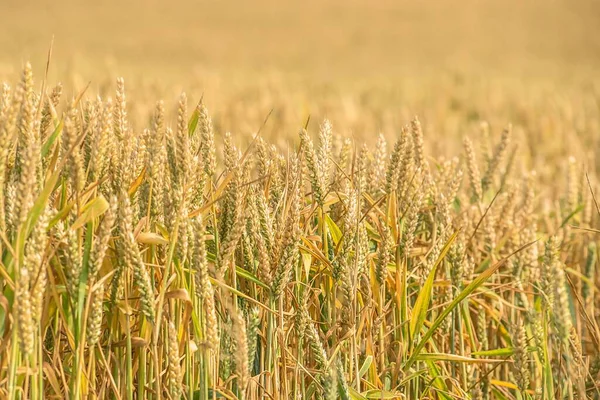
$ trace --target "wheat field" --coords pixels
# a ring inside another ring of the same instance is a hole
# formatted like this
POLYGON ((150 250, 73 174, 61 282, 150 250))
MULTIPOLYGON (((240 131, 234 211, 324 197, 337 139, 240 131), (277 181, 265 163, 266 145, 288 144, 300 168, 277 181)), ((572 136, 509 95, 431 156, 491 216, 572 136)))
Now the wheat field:
POLYGON ((0 399, 276 399, 446 399, 600 399, 600 283, 597 248, 600 231, 600 157, 600 81, 594 71, 600 66, 598 6, 590 0, 538 2, 465 2, 463 9, 441 0, 438 7, 384 1, 369 7, 359 1, 287 4, 266 1, 236 5, 217 2, 108 2, 87 4, 65 0, 44 4, 7 1, 0 9, 6 18, 0 26, 0 140, 0 399))

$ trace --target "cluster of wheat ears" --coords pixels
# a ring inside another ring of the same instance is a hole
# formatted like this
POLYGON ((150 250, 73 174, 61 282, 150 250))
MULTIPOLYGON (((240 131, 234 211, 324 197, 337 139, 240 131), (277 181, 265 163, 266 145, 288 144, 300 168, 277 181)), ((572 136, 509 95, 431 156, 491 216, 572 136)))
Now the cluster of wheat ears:
POLYGON ((124 80, 118 79, 114 98, 92 98, 88 93, 61 100, 61 85, 36 91, 29 64, 16 86, 3 85, 0 98, 0 389, 1 398, 230 399, 492 399, 599 399, 600 341, 595 223, 600 220, 592 182, 574 159, 568 160, 566 190, 541 200, 535 173, 517 171, 509 125, 495 140, 484 123, 476 145, 466 138, 462 157, 436 161, 423 154, 423 130, 417 117, 398 133, 392 145, 380 136, 374 148, 335 136, 328 120, 319 125, 317 142, 302 128, 297 143, 284 152, 261 139, 260 131, 243 152, 235 146, 233 135, 214 133, 210 116, 202 101, 191 111, 185 93, 180 96, 173 128, 168 124, 163 102, 157 102, 147 129, 136 131, 128 121, 124 80))

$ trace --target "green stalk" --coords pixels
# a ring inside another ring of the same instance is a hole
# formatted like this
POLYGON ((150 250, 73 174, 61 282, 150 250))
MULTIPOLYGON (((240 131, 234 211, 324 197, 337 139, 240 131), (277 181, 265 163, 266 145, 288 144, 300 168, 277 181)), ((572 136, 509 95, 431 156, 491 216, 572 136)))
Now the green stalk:
POLYGON ((88 307, 90 302, 86 302, 86 298, 88 271, 88 265, 90 253, 92 245, 93 235, 93 222, 88 222, 86 232, 84 253, 82 261, 82 269, 79 282, 77 303, 75 304, 76 310, 74 325, 76 350, 75 363, 75 378, 73 390, 73 395, 75 399, 80 399, 80 394, 84 354, 85 342, 85 328, 86 322, 84 319, 84 309, 87 303, 88 307))
POLYGON ((147 371, 147 356, 146 351, 142 348, 138 351, 139 357, 138 380, 137 392, 139 399, 145 399, 145 390, 147 371))
POLYGON ((128 300, 129 296, 128 289, 128 278, 126 275, 125 280, 125 304, 126 314, 125 318, 126 324, 126 367, 126 395, 128 400, 133 400, 133 394, 134 390, 133 385, 133 371, 132 352, 132 348, 130 322, 130 315, 131 313, 128 300))
POLYGON ((42 328, 41 323, 38 326, 38 344, 37 348, 38 350, 37 355, 38 359, 36 364, 38 367, 38 390, 41 399, 44 394, 44 375, 42 365, 43 367, 43 341, 42 328))
POLYGON ((17 329, 13 328, 11 338, 11 354, 10 358, 13 362, 9 362, 9 370, 7 387, 8 387, 9 400, 16 400, 16 372, 18 364, 18 358, 19 354, 18 343, 17 329))
MULTIPOLYGON (((265 374, 265 381, 264 383, 266 393, 272 393, 271 387, 272 381, 271 373, 274 374, 274 351, 277 351, 274 348, 276 339, 274 333, 274 328, 275 322, 273 313, 268 313, 268 317, 267 334, 266 338, 267 340, 265 364, 265 371, 272 372, 269 374, 265 374)), ((269 305, 271 309, 274 309, 275 303, 274 299, 271 297, 269 305)))

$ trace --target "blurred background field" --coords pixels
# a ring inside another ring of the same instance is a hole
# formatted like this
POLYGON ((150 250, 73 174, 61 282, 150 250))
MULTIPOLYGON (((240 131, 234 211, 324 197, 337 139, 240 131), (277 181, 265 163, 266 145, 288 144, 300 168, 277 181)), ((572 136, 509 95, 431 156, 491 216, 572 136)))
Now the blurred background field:
POLYGON ((249 137, 261 124, 270 110, 274 110, 262 133, 284 147, 310 115, 314 123, 330 118, 337 133, 369 140, 382 131, 389 139, 414 115, 419 115, 424 123, 430 154, 455 155, 464 135, 476 136, 480 120, 489 121, 496 135, 508 123, 513 123, 522 153, 532 161, 529 167, 541 169, 556 157, 574 155, 583 160, 590 158, 589 150, 600 145, 598 114, 600 55, 600 3, 594 0, 506 1, 415 2, 411 1, 321 1, 283 2, 262 0, 249 2, 215 1, 118 1, 86 2, 67 0, 30 2, 5 0, 0 4, 0 77, 15 80, 24 61, 31 60, 40 81, 49 45, 54 35, 54 52, 48 80, 64 82, 70 96, 91 82, 91 93, 112 94, 116 76, 125 76, 134 125, 141 126, 147 121, 148 104, 161 97, 175 106, 176 96, 184 89, 195 102, 203 95, 220 133, 231 131, 238 137, 249 137), (542 139, 544 158, 538 158, 542 139))
POLYGON ((406 73, 437 74, 449 71, 476 69, 480 72, 523 73, 537 76, 555 74, 568 78, 572 73, 587 69, 593 70, 600 65, 600 5, 594 0, 506 1, 465 0, 458 2, 444 0, 426 3, 409 1, 320 1, 284 2, 260 0, 249 2, 176 0, 172 1, 141 0, 89 2, 68 0, 48 1, 29 1, 3 0, 1 32, 2 62, 15 68, 14 63, 31 58, 41 65, 51 36, 55 35, 56 70, 70 67, 94 77, 104 72, 98 65, 130 72, 144 68, 144 80, 183 83, 207 70, 225 75, 261 75, 270 70, 294 74, 314 81, 344 83, 348 79, 368 84, 393 82, 406 73))

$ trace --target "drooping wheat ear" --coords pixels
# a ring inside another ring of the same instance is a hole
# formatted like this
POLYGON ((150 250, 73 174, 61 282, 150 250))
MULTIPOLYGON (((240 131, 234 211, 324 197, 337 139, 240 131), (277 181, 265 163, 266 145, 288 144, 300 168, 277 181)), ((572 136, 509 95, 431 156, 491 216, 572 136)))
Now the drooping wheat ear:
POLYGON ((104 216, 98 228, 97 239, 94 243, 90 256, 88 275, 88 279, 90 282, 94 282, 100 269, 102 266, 108 248, 112 230, 116 219, 117 211, 117 198, 112 197, 109 202, 109 207, 104 216))
MULTIPOLYGON (((6 214, 5 209, 6 205, 4 189, 6 177, 7 162, 7 158, 12 146, 12 129, 9 128, 9 123, 8 118, 11 111, 11 89, 7 84, 3 84, 0 99, 0 232, 6 233, 7 225, 6 214)), ((2 245, 0 245, 0 250, 1 252, 2 245)))
POLYGON ((367 145, 363 144, 356 158, 353 167, 352 175, 354 184, 360 193, 366 193, 368 186, 368 163, 369 151, 367 145))
POLYGON ((318 331, 313 321, 307 316, 307 321, 306 330, 305 334, 309 345, 311 349, 313 357, 318 368, 324 371, 328 366, 328 357, 322 342, 319 336, 318 331))
POLYGON ((341 251, 338 255, 339 263, 341 267, 340 275, 341 283, 341 291, 343 296, 342 303, 345 319, 349 326, 354 326, 353 305, 355 301, 357 273, 356 264, 350 254, 356 255, 356 248, 358 221, 358 203, 357 198, 358 194, 354 191, 348 191, 347 196, 348 200, 346 213, 344 217, 343 224, 345 235, 343 239, 341 251))
POLYGON ((28 269, 25 267, 21 267, 16 281, 15 300, 14 310, 15 314, 13 318, 17 321, 17 325, 19 333, 18 337, 21 350, 26 357, 33 352, 35 336, 35 327, 33 322, 31 298, 29 287, 31 279, 28 269))
POLYGON ((33 320, 38 323, 41 318, 44 296, 47 284, 47 271, 44 262, 44 255, 48 240, 48 226, 50 215, 50 209, 46 207, 40 216, 27 243, 26 250, 26 255, 24 261, 26 267, 29 271, 29 275, 31 279, 31 303, 33 320))
POLYGON ((424 147, 423 132, 421 124, 417 116, 415 116, 411 122, 411 126, 413 137, 414 142, 415 158, 416 167, 423 172, 426 177, 429 173, 429 167, 426 159, 424 153, 424 147))
POLYGON ((20 157, 21 163, 20 167, 21 169, 16 192, 16 201, 14 205, 14 220, 13 225, 15 229, 22 225, 26 220, 29 212, 33 204, 36 185, 36 179, 37 163, 39 155, 39 144, 35 139, 31 132, 28 132, 24 147, 20 157))
POLYGON ((495 148, 492 156, 487 165, 487 169, 482 179, 482 190, 484 193, 489 189, 495 178, 499 168, 505 157, 506 151, 510 141, 512 129, 512 126, 509 124, 507 128, 503 132, 500 141, 495 148))
POLYGON ((326 190, 329 184, 331 167, 332 145, 333 136, 332 131, 332 126, 329 120, 325 119, 320 126, 319 133, 319 147, 316 153, 316 164, 317 162, 320 177, 320 181, 323 185, 323 189, 326 190))
POLYGON ((9 84, 3 82, 0 92, 0 120, 2 123, 2 128, 0 132, 3 136, 8 133, 6 132, 7 128, 5 124, 11 111, 12 107, 12 99, 11 88, 9 84))
POLYGON ((473 256, 469 254, 469 255, 466 256, 465 265, 465 272, 464 279, 468 280, 469 281, 471 280, 475 271, 475 262, 473 256))
POLYGON ((104 293, 104 284, 100 284, 94 291, 90 312, 87 323, 87 339, 88 345, 92 346, 99 342, 102 332, 103 307, 104 293))
POLYGON ((309 178, 316 201, 319 206, 323 207, 325 198, 324 185, 318 159, 314 147, 313 143, 305 129, 301 129, 300 134, 301 144, 309 174, 309 178))
POLYGON ((180 399, 182 394, 182 387, 181 383, 182 375, 182 371, 180 363, 179 346, 177 334, 177 330, 173 322, 169 321, 167 325, 167 341, 168 345, 166 346, 168 367, 168 388, 170 397, 174 400, 180 399))
POLYGON ((399 204, 402 208, 406 208, 415 192, 413 188, 415 185, 413 181, 415 180, 420 171, 416 166, 415 159, 414 138, 408 133, 408 127, 404 127, 407 142, 405 146, 404 154, 402 160, 399 164, 399 169, 397 173, 397 178, 398 182, 397 187, 399 204))
POLYGON ((111 99, 106 100, 103 104, 99 98, 97 107, 100 108, 99 115, 94 128, 94 142, 91 148, 90 160, 88 168, 90 172, 90 178, 92 182, 100 179, 105 173, 111 157, 115 151, 112 146, 112 109, 113 105, 111 99))
MULTIPOLYGON (((0 112, 3 116, 2 124, 0 124, 0 131, 5 139, 10 143, 14 140, 17 131, 16 127, 20 103, 17 99, 19 90, 19 85, 12 96, 10 85, 3 84, 3 89, 2 100, 3 106, 0 112)), ((15 160, 14 158, 10 160, 10 165, 12 166, 15 160)), ((12 150, 12 146, 5 151, 12 150)))
POLYGON ((333 386, 336 388, 334 397, 330 397, 331 399, 340 397, 344 399, 349 399, 350 397, 347 381, 345 376, 344 369, 341 358, 339 355, 336 358, 335 378, 336 384, 333 386))
POLYGON ((347 200, 345 205, 346 211, 342 220, 345 234, 339 251, 334 261, 332 273, 332 277, 335 281, 339 281, 346 272, 348 272, 350 254, 354 247, 356 238, 356 219, 357 213, 356 209, 357 203, 354 193, 349 192, 345 193, 347 200))
POLYGON ((37 178, 37 171, 39 156, 39 142, 34 131, 35 119, 35 103, 33 97, 33 75, 31 71, 31 66, 28 62, 24 67, 21 82, 15 95, 20 106, 18 117, 18 131, 17 150, 15 154, 15 160, 13 172, 18 183, 17 190, 17 197, 18 201, 15 205, 15 215, 16 219, 13 223, 16 229, 24 222, 30 209, 33 204, 34 191, 37 178))
POLYGON ((208 111, 204 104, 201 104, 198 125, 200 133, 201 142, 200 147, 204 169, 209 181, 211 181, 216 171, 216 154, 213 129, 211 117, 209 116, 208 111))
POLYGON ((141 310, 145 317, 152 322, 155 317, 153 288, 150 277, 142 258, 133 233, 133 216, 129 197, 126 191, 122 190, 119 197, 119 225, 125 259, 133 267, 133 281, 140 293, 141 310))
POLYGON ((367 273, 367 258, 370 252, 369 238, 366 225, 364 221, 360 222, 358 226, 356 252, 356 268, 359 275, 367 273))
POLYGON ((194 209, 200 208, 204 203, 204 195, 207 182, 206 181, 206 176, 204 172, 204 167, 203 162, 200 155, 194 155, 192 162, 192 174, 191 179, 193 180, 190 184, 191 197, 189 203, 194 209))
POLYGON ((492 257, 496 248, 498 235, 497 228, 498 216, 496 211, 499 207, 492 207, 488 213, 484 222, 483 223, 483 249, 488 256, 492 257))
POLYGON ((319 380, 321 384, 323 392, 322 397, 325 400, 333 400, 338 399, 337 380, 337 374, 334 370, 330 368, 327 372, 319 376, 319 380))
POLYGON ((260 232, 264 238, 265 244, 270 252, 273 246, 274 237, 273 226, 273 220, 270 208, 269 207, 268 201, 263 190, 257 189, 255 198, 256 208, 258 214, 258 218, 260 223, 260 232))
POLYGON ((556 277, 552 275, 553 271, 556 269, 555 265, 558 261, 558 240, 554 235, 547 240, 545 247, 545 252, 543 261, 541 264, 541 280, 540 284, 542 292, 544 295, 547 307, 548 310, 552 310, 555 302, 555 293, 556 277))
POLYGON ((94 146, 97 140, 96 136, 97 132, 96 129, 97 123, 100 118, 102 107, 101 99, 96 98, 96 103, 86 99, 83 103, 82 115, 83 114, 81 126, 81 133, 85 132, 86 134, 83 140, 82 152, 83 164, 86 171, 92 168, 90 164, 94 146))
POLYGON ((144 143, 144 148, 143 152, 144 162, 143 164, 145 169, 144 174, 144 179, 135 194, 135 200, 134 202, 137 206, 139 210, 139 219, 143 218, 149 215, 149 203, 151 196, 149 179, 148 175, 152 172, 149 171, 148 164, 149 153, 148 144, 150 140, 151 133, 150 129, 144 129, 141 136, 144 143))
POLYGON ((271 166, 273 160, 271 159, 269 150, 265 141, 262 137, 259 137, 256 142, 256 152, 255 150, 256 158, 256 164, 259 177, 263 177, 269 179, 268 175, 270 174, 271 166))
POLYGON ((147 149, 146 158, 146 171, 147 179, 145 183, 148 187, 146 190, 148 191, 151 222, 155 222, 162 217, 161 210, 164 210, 163 197, 165 178, 162 170, 165 160, 164 148, 165 142, 164 115, 164 105, 162 101, 157 101, 155 109, 152 127, 147 138, 146 149, 147 149))
POLYGON ((289 193, 288 198, 288 210, 284 227, 284 233, 281 242, 280 250, 274 253, 279 255, 272 263, 275 267, 275 273, 272 286, 272 292, 275 299, 278 299, 289 282, 291 271, 298 256, 298 248, 301 231, 300 222, 301 198, 302 200, 301 190, 303 184, 302 173, 302 165, 298 159, 294 158, 290 160, 288 188, 289 193))
POLYGON ((475 156, 471 140, 467 137, 465 137, 464 142, 464 146, 466 158, 470 184, 472 192, 471 201, 476 203, 482 201, 482 193, 481 178, 480 173, 475 156))
POLYGON ((551 266, 551 276, 554 281, 554 306, 552 309, 552 319, 555 325, 559 338, 565 343, 567 343, 572 323, 572 318, 569 306, 569 297, 567 291, 565 274, 560 261, 556 261, 551 266))
POLYGON ((272 281, 271 265, 269 256, 270 246, 270 232, 271 228, 266 204, 261 190, 252 185, 249 191, 249 212, 251 224, 251 233, 256 249, 258 263, 257 270, 257 275, 265 284, 270 285, 272 281))
POLYGON ((77 124, 74 120, 77 118, 76 111, 75 110, 65 119, 63 134, 64 139, 63 146, 64 154, 68 154, 66 169, 66 176, 71 180, 72 188, 75 193, 79 193, 83 190, 85 183, 85 172, 83 162, 83 158, 80 147, 77 143, 81 131, 77 129, 77 124))
POLYGON ((529 387, 530 377, 528 353, 528 346, 527 339, 523 323, 520 319, 516 324, 512 337, 512 343, 514 351, 513 358, 514 362, 512 367, 518 389, 522 392, 526 391, 529 387))
POLYGON ((252 217, 250 214, 252 208, 248 206, 248 215, 245 222, 245 229, 242 235, 241 242, 240 255, 243 260, 243 264, 245 268, 257 274, 257 259, 256 250, 257 246, 254 241, 254 237, 252 233, 252 217))
POLYGON ((308 297, 305 289, 299 292, 297 303, 297 308, 295 309, 294 324, 298 346, 303 346, 306 331, 309 320, 308 308, 307 301, 308 297))
POLYGON ((47 98, 45 99, 43 107, 41 113, 40 130, 39 131, 43 143, 45 141, 48 128, 49 128, 53 118, 53 114, 52 109, 56 110, 60 100, 62 93, 63 88, 62 83, 58 83, 51 91, 47 98))
POLYGON ((457 239, 452 246, 448 254, 448 260, 450 264, 450 273, 454 294, 461 290, 466 273, 465 270, 466 270, 465 265, 467 261, 465 255, 465 246, 463 242, 457 239))
POLYGON ((181 185, 185 186, 187 182, 189 174, 191 171, 191 159, 187 121, 187 97, 185 93, 182 93, 180 97, 178 107, 176 141, 177 165, 178 174, 177 175, 181 181, 181 185))
POLYGON ((393 245, 393 239, 391 236, 390 230, 385 221, 382 221, 381 234, 381 239, 378 245, 378 256, 376 266, 376 278, 380 286, 385 282, 388 274, 388 265, 390 261, 391 257, 391 253, 393 245))
POLYGON ((543 343, 544 339, 544 329, 542 325, 542 319, 539 313, 534 309, 529 309, 526 314, 526 322, 530 325, 531 333, 533 340, 533 344, 539 357, 541 362, 545 364, 545 353, 544 348, 545 344, 543 343))
POLYGON ((446 201, 441 203, 446 206, 450 206, 454 201, 458 195, 462 182, 464 173, 458 162, 456 157, 453 161, 454 167, 448 169, 451 176, 447 178, 447 190, 440 193, 440 199, 446 198, 446 201))
POLYGON ((127 108, 126 100, 124 79, 122 77, 118 77, 116 83, 116 87, 115 104, 113 110, 113 132, 116 137, 121 141, 128 133, 127 108))
POLYGON ((386 169, 388 157, 387 150, 387 142, 383 134, 380 133, 377 139, 376 146, 371 163, 369 174, 369 184, 368 189, 369 193, 374 194, 378 193, 385 184, 386 178, 386 169))
POLYGON ((232 330, 232 322, 231 317, 228 313, 223 320, 223 328, 220 339, 219 352, 219 377, 222 379, 229 379, 232 375, 234 366, 233 357, 235 350, 233 339, 231 336, 232 330))
POLYGON ((210 348, 214 350, 218 349, 219 343, 218 323, 216 313, 213 287, 210 281, 204 236, 204 227, 202 221, 202 217, 198 216, 193 223, 193 230, 194 236, 193 249, 192 266, 195 271, 196 293, 200 298, 205 317, 206 336, 204 339, 210 348))
POLYGON ((239 182, 240 174, 230 184, 231 187, 227 190, 223 207, 224 210, 222 230, 218 261, 217 265, 219 273, 224 272, 224 269, 229 262, 235 251, 237 245, 244 231, 246 215, 247 210, 245 206, 246 196, 239 186, 239 182))
POLYGON ((227 173, 231 178, 229 183, 227 184, 222 203, 222 212, 220 216, 219 227, 219 232, 221 243, 221 249, 226 244, 235 246, 237 243, 227 243, 227 237, 232 232, 235 227, 236 216, 239 212, 238 206, 241 198, 239 189, 240 177, 239 160, 240 156, 238 150, 232 142, 231 135, 228 131, 224 139, 224 157, 225 169, 227 173))
POLYGON ((268 204, 271 210, 276 210, 281 198, 285 184, 284 174, 281 171, 285 171, 285 167, 286 162, 283 156, 280 154, 275 146, 268 146, 268 156, 270 161, 269 166, 269 175, 268 180, 263 181, 265 186, 266 186, 264 195, 268 200, 268 204))
POLYGON ((406 128, 403 128, 401 132, 401 137, 396 142, 387 167, 386 174, 385 190, 389 195, 392 191, 396 191, 398 187, 400 172, 403 167, 403 163, 405 159, 409 143, 408 136, 408 132, 406 128))
POLYGON ((107 99, 104 104, 96 129, 97 133, 96 132, 97 141, 94 150, 96 154, 93 158, 93 163, 91 167, 92 174, 90 179, 96 180, 105 175, 111 162, 111 157, 113 157, 116 152, 114 144, 114 136, 112 132, 112 122, 113 104, 112 99, 107 99))
POLYGON ((579 336, 575 327, 571 325, 569 339, 572 356, 572 360, 568 363, 567 368, 569 369, 573 385, 578 392, 579 398, 586 398, 586 387, 585 383, 587 372, 584 358, 583 357, 583 351, 580 337, 579 336))
POLYGON ((404 230, 400 245, 401 255, 408 257, 414 243, 416 231, 419 223, 419 213, 424 194, 422 190, 418 188, 416 193, 406 213, 405 219, 404 230))
POLYGON ((87 171, 91 169, 91 160, 93 156, 94 149, 93 148, 97 141, 97 137, 98 132, 97 128, 100 120, 103 108, 102 99, 98 96, 94 101, 88 100, 84 101, 83 104, 81 131, 86 133, 86 134, 83 140, 83 146, 82 146, 84 165, 87 171))
MULTIPOLYGON (((33 140, 38 141, 37 132, 34 132, 35 113, 36 104, 34 96, 33 85, 34 85, 31 65, 28 61, 23 69, 21 81, 15 94, 16 100, 19 105, 18 122, 18 153, 21 148, 26 146, 26 142, 29 140, 29 136, 32 136, 33 140)), ((17 154, 15 161, 15 168, 18 175, 21 169, 20 158, 17 154)))
POLYGON ((324 394, 326 399, 332 399, 337 398, 337 379, 339 375, 336 370, 335 370, 329 366, 328 357, 327 353, 319 336, 318 331, 315 325, 307 315, 306 333, 305 334, 307 341, 312 353, 313 358, 317 367, 320 371, 319 377, 323 388, 324 394))
POLYGON ((170 127, 167 127, 165 132, 166 150, 170 180, 172 186, 168 191, 176 192, 180 191, 183 187, 181 180, 180 173, 178 166, 177 151, 177 138, 175 134, 170 127))
POLYGON ((244 394, 250 378, 250 372, 248 358, 248 346, 247 339, 246 322, 241 311, 237 310, 230 306, 230 313, 232 321, 232 335, 235 345, 234 357, 238 387, 242 395, 241 398, 245 398, 244 394))
POLYGON ((190 178, 191 203, 195 208, 199 208, 204 203, 204 192, 207 181, 207 177, 204 170, 205 164, 201 148, 202 132, 205 128, 201 127, 207 123, 199 120, 202 118, 202 103, 198 103, 195 113, 198 113, 198 122, 190 140, 190 171, 192 175, 190 178))
MULTIPOLYGON (((118 299, 118 297, 122 295, 125 275, 127 271, 131 269, 131 266, 125 256, 124 247, 123 243, 118 240, 114 242, 115 252, 117 256, 117 261, 115 264, 114 272, 111 279, 110 285, 109 298, 111 305, 115 305, 118 299)), ((117 228, 118 230, 118 223, 117 228)))
POLYGON ((246 308, 247 330, 248 356, 248 363, 249 371, 251 371, 256 357, 257 351, 257 343, 261 319, 258 307, 254 306, 248 306, 246 308))

